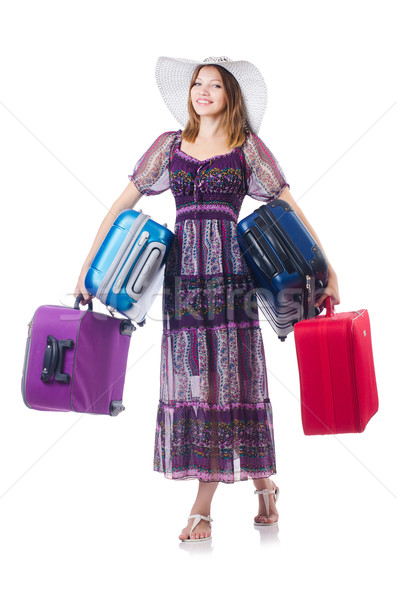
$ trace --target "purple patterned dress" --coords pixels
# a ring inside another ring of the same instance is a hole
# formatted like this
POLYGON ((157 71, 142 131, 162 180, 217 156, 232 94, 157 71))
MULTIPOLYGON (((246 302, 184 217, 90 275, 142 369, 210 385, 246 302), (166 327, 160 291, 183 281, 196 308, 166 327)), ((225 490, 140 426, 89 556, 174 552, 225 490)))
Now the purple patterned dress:
POLYGON ((252 275, 238 244, 236 231, 239 213, 245 194, 265 203, 280 195, 287 184, 279 163, 258 136, 247 131, 244 143, 229 153, 201 161, 184 153, 180 148, 182 130, 166 132, 159 136, 136 164, 130 178, 142 194, 155 195, 171 188, 176 204, 176 217, 173 242, 165 266, 163 296, 163 332, 161 345, 160 392, 155 438, 154 469, 170 479, 197 479, 207 482, 233 482, 270 476, 276 472, 272 411, 268 395, 265 356, 252 275))

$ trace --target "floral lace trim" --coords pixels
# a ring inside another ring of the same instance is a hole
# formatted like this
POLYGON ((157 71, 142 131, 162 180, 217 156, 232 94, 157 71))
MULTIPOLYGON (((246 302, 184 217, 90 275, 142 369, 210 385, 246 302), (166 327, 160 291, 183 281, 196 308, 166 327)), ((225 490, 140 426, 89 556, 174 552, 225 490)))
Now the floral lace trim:
POLYGON ((261 471, 251 470, 242 470, 238 473, 226 473, 221 471, 208 473, 198 469, 185 469, 179 472, 165 471, 155 463, 154 467, 154 471, 162 473, 166 479, 180 480, 197 479, 206 482, 214 482, 233 483, 237 481, 245 481, 250 479, 263 478, 267 478, 275 474, 276 474, 276 467, 261 471))
POLYGON ((165 403, 160 400, 159 404, 162 410, 173 410, 179 408, 202 408, 210 410, 223 411, 228 411, 235 408, 244 408, 249 410, 268 409, 270 404, 264 402, 252 403, 235 403, 231 402, 226 405, 209 404, 209 403, 197 401, 191 401, 171 403, 165 403))
POLYGON ((243 273, 227 273, 219 272, 217 273, 211 273, 189 274, 182 274, 178 273, 177 275, 165 275, 165 279, 167 283, 173 283, 176 277, 182 280, 191 280, 198 283, 196 285, 204 285, 205 281, 209 279, 213 279, 218 278, 218 284, 224 280, 229 284, 242 282, 243 284, 248 279, 254 283, 253 277, 249 274, 247 275, 243 273))
POLYGON ((176 330, 170 330, 164 329, 163 332, 166 335, 173 335, 178 332, 185 331, 207 331, 208 329, 212 330, 233 329, 242 328, 249 329, 260 328, 260 323, 258 320, 254 321, 249 322, 242 322, 238 323, 232 322, 225 324, 220 325, 211 327, 212 326, 200 327, 183 327, 176 330))

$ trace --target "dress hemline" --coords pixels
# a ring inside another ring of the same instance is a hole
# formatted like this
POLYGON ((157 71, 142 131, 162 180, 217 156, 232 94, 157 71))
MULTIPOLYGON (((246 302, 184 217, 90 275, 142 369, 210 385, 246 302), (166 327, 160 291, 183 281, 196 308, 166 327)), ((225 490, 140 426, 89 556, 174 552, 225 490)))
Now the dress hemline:
POLYGON ((166 472, 158 468, 153 468, 154 472, 162 473, 167 480, 191 480, 195 479, 202 482, 209 483, 237 483, 241 481, 246 481, 250 480, 268 478, 276 474, 277 472, 275 468, 260 472, 241 472, 237 478, 230 474, 226 475, 217 475, 212 473, 209 477, 203 477, 202 474, 195 470, 188 471, 182 474, 178 474, 166 472))

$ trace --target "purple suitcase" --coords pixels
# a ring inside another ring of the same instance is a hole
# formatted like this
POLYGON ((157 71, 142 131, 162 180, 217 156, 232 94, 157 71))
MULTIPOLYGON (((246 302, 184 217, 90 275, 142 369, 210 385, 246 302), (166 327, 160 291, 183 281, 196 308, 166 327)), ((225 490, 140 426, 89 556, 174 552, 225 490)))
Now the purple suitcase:
POLYGON ((29 325, 22 379, 22 394, 25 404, 30 408, 47 411, 70 411, 103 414, 114 416, 124 410, 122 399, 129 346, 131 333, 136 329, 129 319, 121 319, 92 311, 92 303, 89 304, 89 310, 78 310, 82 295, 76 299, 75 308, 59 306, 40 306, 36 311, 29 325))

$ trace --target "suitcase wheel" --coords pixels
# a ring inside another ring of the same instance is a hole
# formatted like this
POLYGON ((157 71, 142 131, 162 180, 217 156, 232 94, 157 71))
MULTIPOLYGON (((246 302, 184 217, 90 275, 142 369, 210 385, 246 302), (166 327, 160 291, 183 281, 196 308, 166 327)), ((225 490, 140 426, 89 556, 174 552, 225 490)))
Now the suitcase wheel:
POLYGON ((109 412, 111 416, 116 416, 121 412, 125 410, 125 408, 122 403, 122 401, 112 401, 110 405, 109 412))

